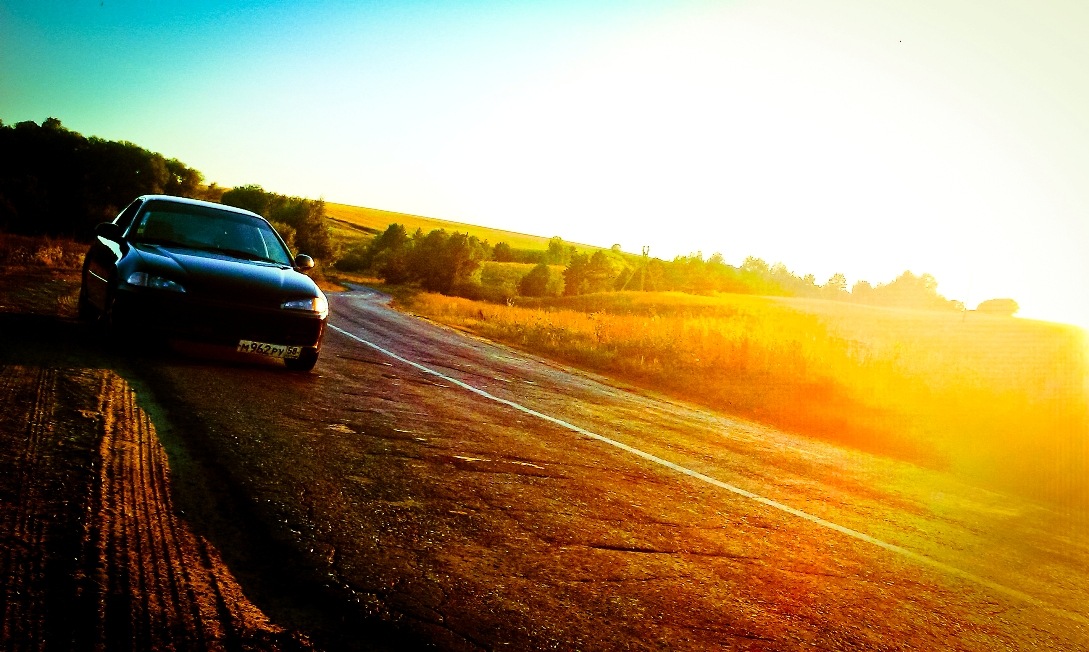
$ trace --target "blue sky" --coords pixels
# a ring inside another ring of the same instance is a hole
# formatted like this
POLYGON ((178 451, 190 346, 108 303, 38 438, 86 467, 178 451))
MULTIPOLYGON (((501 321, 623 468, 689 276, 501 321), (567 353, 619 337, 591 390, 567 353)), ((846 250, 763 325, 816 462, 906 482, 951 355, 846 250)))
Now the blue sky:
POLYGON ((546 2, 146 2, 106 0, 40 3, 0 0, 0 117, 5 123, 54 117, 83 134, 130 141, 185 162, 222 185, 257 183, 273 191, 476 223, 637 251, 646 244, 656 256, 720 252, 735 265, 751 254, 824 279, 839 271, 853 280, 888 281, 906 269, 937 276, 942 294, 970 303, 1006 295, 1019 300, 1024 315, 1089 325, 1089 183, 1089 5, 1079 1, 901 0, 546 2))

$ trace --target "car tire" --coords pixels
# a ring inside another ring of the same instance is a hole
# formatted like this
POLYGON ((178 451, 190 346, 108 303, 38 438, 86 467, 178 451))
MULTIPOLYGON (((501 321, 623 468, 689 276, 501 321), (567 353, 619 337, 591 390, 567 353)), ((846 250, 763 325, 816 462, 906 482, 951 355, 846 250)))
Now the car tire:
POLYGON ((293 371, 307 372, 313 369, 316 364, 318 357, 318 351, 303 350, 298 358, 284 360, 286 368, 293 371))
POLYGON ((81 286, 77 304, 77 312, 78 320, 86 324, 92 324, 97 318, 97 312, 87 298, 85 288, 81 286))
POLYGON ((99 326, 104 339, 108 342, 112 342, 119 339, 119 330, 115 314, 115 301, 113 292, 109 292, 106 298, 104 308, 99 317, 99 326))

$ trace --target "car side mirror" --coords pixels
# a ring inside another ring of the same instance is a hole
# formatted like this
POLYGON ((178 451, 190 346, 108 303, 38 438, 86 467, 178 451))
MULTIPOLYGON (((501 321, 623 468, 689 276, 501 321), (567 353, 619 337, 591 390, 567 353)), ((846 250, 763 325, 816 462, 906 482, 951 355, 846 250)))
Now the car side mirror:
POLYGON ((94 235, 110 240, 119 242, 122 237, 122 230, 120 226, 112 222, 104 222, 96 225, 94 229, 94 235))
POLYGON ((294 268, 301 270, 309 270, 314 268, 316 263, 312 257, 304 254, 298 254, 294 260, 294 268))

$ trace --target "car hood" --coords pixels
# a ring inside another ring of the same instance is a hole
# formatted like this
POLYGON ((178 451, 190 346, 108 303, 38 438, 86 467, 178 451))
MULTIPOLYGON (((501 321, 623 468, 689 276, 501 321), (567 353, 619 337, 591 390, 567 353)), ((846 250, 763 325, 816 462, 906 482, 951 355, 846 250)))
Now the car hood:
POLYGON ((182 284, 187 294, 210 298, 228 299, 233 302, 278 306, 282 300, 320 296, 320 291, 310 278, 292 268, 272 263, 243 260, 219 253, 155 245, 137 244, 132 246, 139 258, 140 268, 149 273, 159 275, 182 284))

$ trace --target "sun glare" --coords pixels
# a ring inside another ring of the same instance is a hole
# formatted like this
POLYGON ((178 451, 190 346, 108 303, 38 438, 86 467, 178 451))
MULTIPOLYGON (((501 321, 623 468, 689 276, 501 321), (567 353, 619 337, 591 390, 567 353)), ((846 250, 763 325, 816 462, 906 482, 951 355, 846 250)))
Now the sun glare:
POLYGON ((980 116, 948 102, 947 90, 911 74, 882 67, 825 41, 752 10, 715 12, 656 25, 599 47, 594 56, 513 89, 483 112, 475 122, 449 138, 429 174, 467 209, 465 217, 519 231, 541 230, 579 242, 616 243, 633 252, 648 244, 656 256, 719 252, 735 265, 751 254, 824 279, 839 271, 854 281, 887 282, 905 270, 935 275, 947 295, 972 306, 985 299, 1010 296, 1021 302, 1025 315, 1089 322, 1074 300, 1041 287, 1033 270, 1062 265, 1067 278, 1089 276, 1070 239, 1033 226, 1026 216, 1057 213, 1059 208, 1039 171, 1022 162, 1015 138, 980 126, 980 116))

